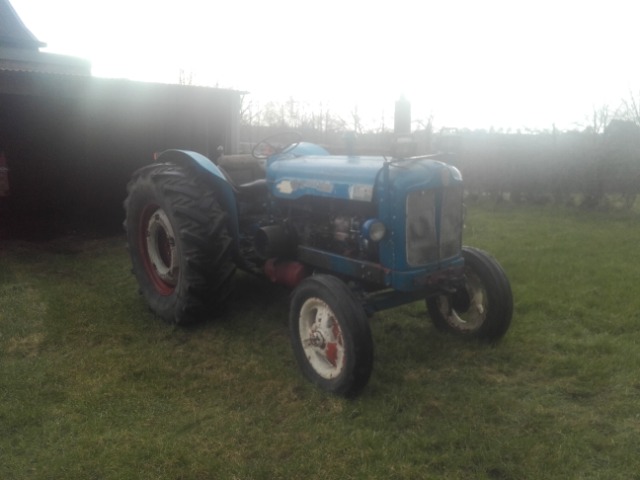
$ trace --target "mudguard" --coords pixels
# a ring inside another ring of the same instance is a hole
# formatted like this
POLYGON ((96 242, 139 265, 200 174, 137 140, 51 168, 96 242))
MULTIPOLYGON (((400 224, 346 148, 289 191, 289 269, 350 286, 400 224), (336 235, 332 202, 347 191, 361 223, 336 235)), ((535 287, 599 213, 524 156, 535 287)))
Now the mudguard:
POLYGON ((238 210, 235 193, 233 187, 220 168, 205 156, 199 153, 193 151, 172 149, 161 152, 156 158, 156 163, 170 163, 195 167, 196 171, 208 176, 214 184, 214 188, 219 192, 219 199, 228 213, 229 217, 229 227, 237 246, 239 235, 238 210))

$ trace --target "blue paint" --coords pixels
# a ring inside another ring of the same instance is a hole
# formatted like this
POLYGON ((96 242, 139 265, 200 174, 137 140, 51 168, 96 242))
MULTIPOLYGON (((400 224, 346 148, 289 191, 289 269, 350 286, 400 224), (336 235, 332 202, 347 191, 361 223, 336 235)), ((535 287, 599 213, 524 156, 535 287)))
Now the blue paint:
POLYGON ((288 199, 296 199, 309 195, 314 196, 352 200, 371 201, 375 182, 384 162, 384 157, 359 157, 314 155, 298 157, 291 155, 274 159, 269 164, 267 172, 267 180, 270 191, 275 198, 288 199))
POLYGON ((314 155, 329 156, 330 154, 327 150, 320 146, 309 142, 299 142, 288 147, 280 154, 273 155, 270 159, 275 160, 280 156, 291 155, 299 157, 300 156, 307 156, 314 155))
MULTIPOLYGON (((381 156, 332 156, 322 147, 302 141, 290 149, 269 157, 267 165, 267 183, 273 200, 297 200, 306 196, 368 202, 376 204, 377 218, 385 224, 387 233, 378 245, 381 279, 386 286, 407 294, 425 291, 431 277, 445 269, 460 267, 464 264, 460 252, 449 258, 444 258, 426 265, 413 266, 408 263, 406 250, 407 240, 406 224, 407 196, 412 192, 433 192, 435 212, 440 212, 443 187, 462 187, 462 178, 458 170, 434 158, 387 159, 381 156)), ((168 150, 160 155, 158 161, 192 165, 210 177, 220 194, 225 208, 229 213, 231 231, 237 243, 240 236, 239 229, 238 209, 234 191, 224 174, 214 163, 199 153, 181 150, 168 150)), ((324 252, 327 270, 359 279, 360 266, 356 260, 328 252, 324 252)), ((434 225, 439 239, 440 220, 436 214, 434 225)))
MULTIPOLYGON (((408 264, 405 253, 407 241, 406 234, 406 200, 408 194, 415 191, 432 190, 436 192, 436 200, 435 207, 438 212, 440 206, 438 192, 445 185, 451 187, 462 187, 462 179, 457 169, 437 160, 423 159, 415 161, 407 160, 391 163, 388 167, 388 179, 379 187, 385 192, 379 196, 379 218, 386 224, 388 233, 380 244, 380 262, 398 272, 411 272, 414 268, 408 264)), ((403 290, 407 290, 413 281, 413 275, 405 273, 398 273, 393 283, 394 287, 403 290)), ((424 275, 456 263, 457 257, 449 261, 433 264, 422 270, 424 275)), ((435 225, 439 231, 439 222, 435 225)))

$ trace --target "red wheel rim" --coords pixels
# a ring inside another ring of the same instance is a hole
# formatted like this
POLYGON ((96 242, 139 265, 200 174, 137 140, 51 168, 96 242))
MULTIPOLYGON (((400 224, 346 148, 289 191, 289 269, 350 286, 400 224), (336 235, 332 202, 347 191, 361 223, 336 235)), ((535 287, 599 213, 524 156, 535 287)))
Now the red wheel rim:
POLYGON ((154 288, 160 295, 167 296, 172 294, 177 286, 179 273, 178 256, 174 232, 171 224, 165 212, 157 205, 150 204, 144 208, 139 226, 138 248, 141 255, 145 271, 154 288))

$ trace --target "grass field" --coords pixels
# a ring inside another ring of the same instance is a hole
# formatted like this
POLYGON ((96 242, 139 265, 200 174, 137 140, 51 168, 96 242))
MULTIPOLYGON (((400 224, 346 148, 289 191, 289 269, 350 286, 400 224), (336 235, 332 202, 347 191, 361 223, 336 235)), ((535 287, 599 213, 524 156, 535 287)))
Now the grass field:
POLYGON ((303 380, 294 362, 287 333, 288 292, 246 276, 237 276, 236 300, 225 319, 187 329, 175 328, 153 318, 138 295, 121 236, 102 239, 65 238, 45 243, 3 242, 0 247, 0 479, 266 479, 283 478, 332 479, 360 478, 397 479, 640 479, 640 408, 640 221, 639 217, 504 206, 499 208, 469 208, 464 243, 489 250, 499 259, 511 279, 515 302, 514 324, 503 340, 494 347, 463 341, 435 331, 421 302, 375 315, 372 322, 375 345, 375 368, 369 385, 361 396, 351 401, 325 395, 303 380))

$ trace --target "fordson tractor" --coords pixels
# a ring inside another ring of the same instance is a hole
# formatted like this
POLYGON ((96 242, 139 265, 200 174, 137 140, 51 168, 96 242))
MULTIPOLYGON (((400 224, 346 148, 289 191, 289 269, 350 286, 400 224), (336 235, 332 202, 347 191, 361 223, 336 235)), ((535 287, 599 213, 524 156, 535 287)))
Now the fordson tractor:
POLYGON ((460 172, 437 155, 408 157, 330 155, 325 149, 290 134, 277 134, 258 143, 250 155, 222 155, 214 161, 192 151, 168 150, 158 155, 155 162, 135 172, 128 186, 125 227, 133 270, 144 298, 157 317, 181 325, 219 315, 229 298, 235 270, 245 271, 290 288, 289 330, 293 353, 304 376, 325 391, 344 396, 355 396, 367 385, 373 366, 373 340, 368 320, 375 312, 421 300, 437 329, 493 342, 503 336, 511 323, 513 304, 510 283, 498 262, 484 251, 462 245, 463 209, 463 184, 460 172))

